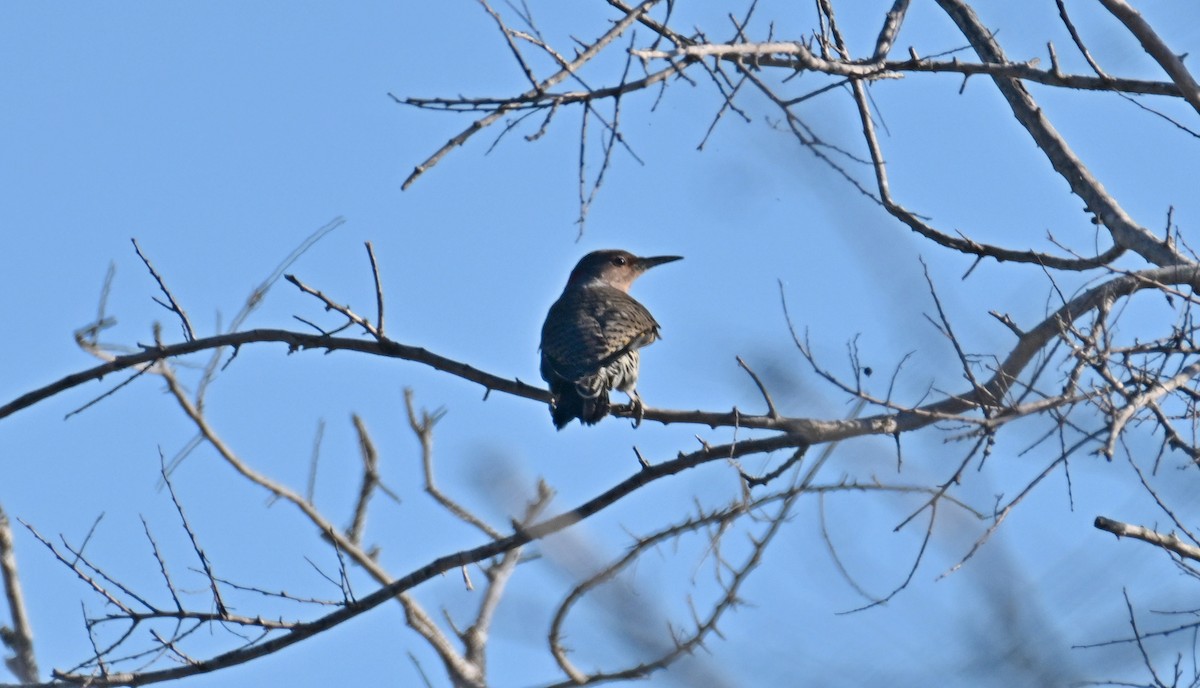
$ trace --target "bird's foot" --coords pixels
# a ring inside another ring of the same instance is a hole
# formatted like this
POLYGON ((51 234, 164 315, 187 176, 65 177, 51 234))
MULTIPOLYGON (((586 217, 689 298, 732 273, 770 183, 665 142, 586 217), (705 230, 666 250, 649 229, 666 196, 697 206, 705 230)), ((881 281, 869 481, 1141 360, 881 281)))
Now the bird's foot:
POLYGON ((644 418, 644 405, 640 397, 636 393, 630 395, 630 410, 633 417, 633 428, 639 428, 644 418))

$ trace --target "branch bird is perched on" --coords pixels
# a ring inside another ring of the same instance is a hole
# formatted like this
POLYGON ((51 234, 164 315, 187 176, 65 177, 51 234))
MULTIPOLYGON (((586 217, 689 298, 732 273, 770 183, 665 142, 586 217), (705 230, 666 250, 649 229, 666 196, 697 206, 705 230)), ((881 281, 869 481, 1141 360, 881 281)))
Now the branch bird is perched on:
POLYGON ((587 254, 576 265, 561 296, 551 307, 542 328, 540 371, 554 398, 551 414, 556 428, 561 429, 575 418, 588 425, 598 423, 609 411, 609 390, 616 389, 625 392, 640 420, 642 402, 636 391, 639 363, 639 348, 654 342, 659 336, 659 325, 647 309, 627 293, 635 279, 651 267, 682 259, 678 256, 638 257, 623 250, 602 250, 587 254))

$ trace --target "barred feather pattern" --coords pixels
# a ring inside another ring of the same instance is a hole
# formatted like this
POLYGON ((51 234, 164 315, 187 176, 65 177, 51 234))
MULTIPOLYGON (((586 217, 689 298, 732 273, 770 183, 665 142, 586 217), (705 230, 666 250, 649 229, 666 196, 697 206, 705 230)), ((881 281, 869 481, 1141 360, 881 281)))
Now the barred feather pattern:
POLYGON ((659 338, 659 325, 645 307, 622 290, 602 284, 580 286, 566 290, 551 308, 542 330, 541 343, 541 376, 548 382, 555 399, 551 414, 556 427, 561 428, 575 418, 586 424, 595 424, 607 414, 610 406, 609 391, 615 389, 625 392, 634 400, 638 399, 636 389, 640 358, 638 350, 659 338))

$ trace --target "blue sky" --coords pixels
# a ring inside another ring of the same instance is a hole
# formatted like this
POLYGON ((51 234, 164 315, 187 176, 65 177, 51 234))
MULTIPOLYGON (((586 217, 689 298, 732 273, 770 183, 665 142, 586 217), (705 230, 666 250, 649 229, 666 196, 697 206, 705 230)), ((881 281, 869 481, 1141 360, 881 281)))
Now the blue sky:
MULTIPOLYGON (((708 84, 673 83, 655 108, 656 91, 625 99, 623 133, 644 165, 619 152, 579 236, 577 192, 579 113, 564 110, 540 140, 527 143, 528 124, 486 153, 499 130, 481 133, 402 193, 405 176, 470 120, 402 107, 388 96, 510 95, 524 84, 492 22, 473 1, 442 3, 11 3, 0 6, 0 208, 5 250, 0 253, 0 396, 5 400, 95 363, 74 345, 72 331, 92 321, 109 263, 116 265, 104 342, 129 346, 150 341, 156 319, 172 341, 180 335, 128 240, 135 236, 204 335, 225 327, 256 286, 310 233, 338 217, 346 221, 289 268, 302 280, 370 315, 374 297, 363 241, 372 241, 379 259, 391 336, 504 376, 536 382, 538 327, 575 261, 589 250, 611 247, 687 258, 646 275, 633 290, 663 324, 664 339, 644 353, 641 393, 651 407, 761 410, 755 387, 734 362, 737 354, 775 381, 782 412, 823 418, 844 417, 851 406, 813 374, 791 344, 780 306, 780 282, 793 317, 831 367, 846 371, 846 342, 857 334, 864 363, 886 372, 913 351, 897 389, 911 403, 926 391, 964 388, 954 352, 924 317, 932 308, 919 259, 924 258, 958 334, 970 350, 1001 355, 1012 339, 988 309, 1031 325, 1053 301, 1051 286, 1037 268, 986 263, 962 281, 971 260, 925 243, 847 186, 776 128, 765 102, 745 100, 751 124, 726 116, 702 152, 695 151, 719 105, 708 84)), ((1098 513, 1136 521, 1159 518, 1122 465, 1083 459, 1073 469, 1073 509, 1060 473, 1050 478, 960 573, 937 580, 969 547, 982 525, 948 515, 910 588, 885 607, 843 616, 863 601, 839 576, 821 539, 816 499, 804 500, 745 590, 749 604, 727 618, 706 659, 743 685, 780 685, 804 674, 825 685, 987 684, 976 641, 1003 632, 998 607, 1051 629, 1043 652, 1095 679, 1135 658, 1068 648, 1125 633, 1123 587, 1145 608, 1195 608, 1195 593, 1164 559, 1091 528, 1098 513), (1008 607, 985 594, 1009 579, 1024 593, 1008 607)), ((210 419, 246 459, 278 479, 303 488, 318 422, 326 422, 316 502, 338 523, 348 519, 359 466, 349 414, 361 414, 381 450, 385 479, 403 501, 377 503, 367 534, 395 575, 482 540, 428 504, 403 408, 404 387, 424 406, 448 410, 436 433, 439 478, 459 498, 503 528, 510 510, 541 476, 557 490, 556 509, 574 506, 637 470, 630 446, 664 461, 697 440, 729 441, 728 431, 608 422, 555 433, 543 405, 500 395, 411 363, 261 345, 244 349, 210 392, 210 419)), ((182 578, 192 563, 168 496, 155 488, 160 449, 170 457, 194 434, 156 379, 140 380, 78 416, 62 417, 120 381, 115 377, 61 395, 0 422, 0 506, 48 536, 79 542, 103 513, 89 555, 150 590, 159 582, 138 517, 144 515, 182 578)), ((871 87, 888 129, 885 145, 897 197, 944 228, 1018 248, 1048 249, 1047 232, 1085 254, 1096 240, 1095 229, 984 79, 914 77, 871 87)), ((1195 219, 1196 141, 1166 122, 1112 97, 1032 87, 1049 116, 1136 220, 1160 232, 1170 205, 1185 232, 1195 219)), ((202 448, 176 474, 180 495, 215 566, 236 581, 327 597, 334 594, 304 559, 336 571, 329 550, 287 505, 271 504, 202 448)), ((394 608, 385 607, 267 660, 189 681, 194 685, 253 686, 273 679, 304 687, 385 678, 396 686, 419 682, 410 651, 439 686, 446 682, 435 657, 394 608)), ((835 494, 825 501, 827 525, 847 565, 874 595, 903 581, 922 530, 890 532, 916 503, 909 499, 835 494)), ((539 685, 559 678, 545 650, 546 617, 572 584, 550 561, 523 566, 495 625, 490 667, 495 685, 539 685)), ((68 667, 89 651, 79 608, 104 609, 21 528, 17 546, 43 670, 68 667)), ((620 555, 630 538, 689 515, 694 495, 710 506, 737 497, 736 475, 714 464, 634 496, 579 529, 604 559, 620 555)), ((1050 39, 1069 71, 1085 71, 1048 2, 980 8, 1013 59, 1043 58, 1050 39)), ((688 621, 685 585, 704 548, 697 539, 651 555, 634 579, 678 624, 688 621)), ((1021 451, 1031 439, 1015 430, 960 493, 982 509, 1024 484, 1042 465, 1021 451)), ((1080 4, 1078 23, 1107 69, 1126 76, 1161 78, 1135 44, 1080 4)), ((891 440, 867 437, 839 447, 824 479, 896 477, 891 440)), ((536 18, 555 42, 599 34, 614 15, 602 4, 532 4, 536 18)), ((904 482, 937 483, 966 451, 935 431, 906 440, 904 482)), ((334 325, 315 301, 280 282, 245 327, 305 328, 294 316, 334 325)), ((962 45, 932 4, 916 3, 899 43, 927 55, 962 45)), ((856 120, 847 97, 837 92, 811 102, 804 115, 829 140, 855 145, 856 120)), ((1195 51, 1200 34, 1194 10, 1156 1, 1143 8, 1177 52, 1195 51)), ((433 613, 465 614, 476 599, 449 575, 415 592, 433 613)), ((859 55, 870 49, 884 3, 845 3, 843 22, 859 55)), ((813 10, 762 6, 755 36, 773 15, 779 35, 797 36, 814 28, 813 10)), ((579 663, 601 667, 623 648, 580 621, 579 663)), ((677 4, 723 36, 728 20, 677 4)), ((656 676, 651 685, 682 685, 681 673, 656 676)), ((586 78, 612 81, 610 60, 586 78)), ((606 628, 596 607, 581 617, 606 628)), ((1178 103, 1154 103, 1184 119, 1178 103)))

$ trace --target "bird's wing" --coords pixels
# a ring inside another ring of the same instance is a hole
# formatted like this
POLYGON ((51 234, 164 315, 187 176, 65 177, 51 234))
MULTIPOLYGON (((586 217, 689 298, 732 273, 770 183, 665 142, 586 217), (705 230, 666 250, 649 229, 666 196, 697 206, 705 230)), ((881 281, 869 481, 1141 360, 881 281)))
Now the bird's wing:
POLYGON ((609 287, 594 287, 567 292, 552 306, 542 332, 541 349, 553 374, 572 381, 591 375, 629 351, 649 344, 657 338, 659 326, 647 309, 623 291, 609 287))

